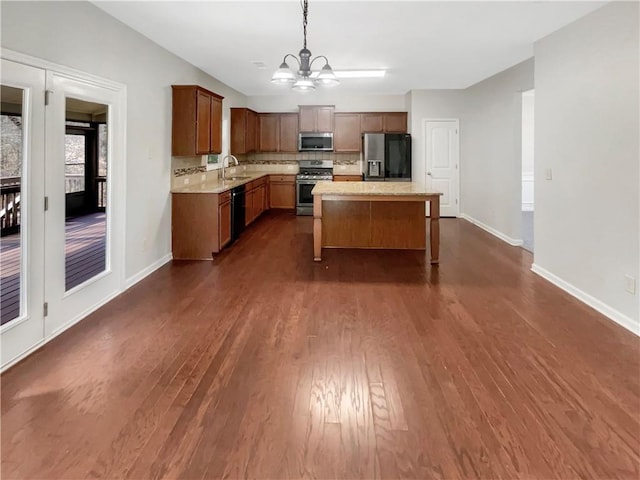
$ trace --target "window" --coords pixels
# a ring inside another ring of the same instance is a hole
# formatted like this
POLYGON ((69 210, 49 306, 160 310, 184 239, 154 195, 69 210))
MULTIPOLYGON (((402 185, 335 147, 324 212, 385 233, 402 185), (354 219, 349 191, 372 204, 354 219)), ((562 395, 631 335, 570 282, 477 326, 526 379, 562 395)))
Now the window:
POLYGON ((21 175, 22 159, 22 119, 20 115, 2 114, 0 118, 1 152, 0 157, 0 163, 1 167, 0 176, 5 179, 10 178, 15 178, 18 183, 21 175))
POLYGON ((83 134, 65 134, 65 193, 83 192, 85 189, 85 177, 86 139, 83 134))

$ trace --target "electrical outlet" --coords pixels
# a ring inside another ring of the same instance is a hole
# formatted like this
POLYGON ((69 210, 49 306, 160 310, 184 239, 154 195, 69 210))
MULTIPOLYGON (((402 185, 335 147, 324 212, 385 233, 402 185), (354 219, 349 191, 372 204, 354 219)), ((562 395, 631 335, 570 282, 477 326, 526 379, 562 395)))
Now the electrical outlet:
POLYGON ((184 185, 188 185, 190 182, 189 178, 184 178, 183 183, 184 181, 184 185))
POLYGON ((635 295, 636 291, 636 280, 633 276, 629 275, 625 275, 624 277, 625 283, 625 289, 628 293, 633 294, 635 295))
POLYGON ((206 179, 206 174, 202 174, 201 177, 201 181, 205 181, 206 179))
POLYGON ((552 169, 548 168, 549 169, 545 169, 545 179, 548 180, 552 180, 552 169))

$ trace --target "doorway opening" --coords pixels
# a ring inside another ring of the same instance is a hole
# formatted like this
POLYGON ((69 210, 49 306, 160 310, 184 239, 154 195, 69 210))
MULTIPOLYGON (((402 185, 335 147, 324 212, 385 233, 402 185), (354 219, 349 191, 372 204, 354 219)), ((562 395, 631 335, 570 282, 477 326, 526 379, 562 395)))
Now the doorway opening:
POLYGON ((521 200, 522 230, 523 248, 531 252, 534 252, 534 90, 529 90, 522 93, 522 178, 521 182, 522 191, 521 200))

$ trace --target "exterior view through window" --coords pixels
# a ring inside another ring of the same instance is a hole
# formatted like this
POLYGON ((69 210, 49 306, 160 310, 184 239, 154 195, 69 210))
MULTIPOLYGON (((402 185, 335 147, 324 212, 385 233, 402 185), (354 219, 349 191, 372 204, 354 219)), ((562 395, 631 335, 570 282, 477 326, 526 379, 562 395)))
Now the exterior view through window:
POLYGON ((107 119, 108 106, 72 98, 66 98, 65 173, 65 287, 68 291, 102 272, 106 269, 107 207, 108 136, 107 119))
POLYGON ((23 250, 21 230, 21 192, 23 165, 23 135, 22 118, 23 90, 2 85, 1 89, 0 136, 1 151, 0 164, 0 323, 4 324, 19 317, 21 313, 21 296, 23 269, 22 254, 23 250))

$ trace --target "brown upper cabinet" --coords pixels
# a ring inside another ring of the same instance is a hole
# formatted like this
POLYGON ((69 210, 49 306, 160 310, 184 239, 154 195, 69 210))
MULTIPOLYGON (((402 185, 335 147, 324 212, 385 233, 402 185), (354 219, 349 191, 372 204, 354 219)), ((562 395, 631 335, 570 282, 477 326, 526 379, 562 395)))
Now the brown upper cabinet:
POLYGON ((262 114, 262 113, 258 115, 259 122, 259 146, 258 148, 260 152, 277 152, 279 149, 279 114, 268 113, 262 114))
POLYGON ((258 134, 258 114, 254 111, 247 108, 231 108, 231 116, 230 123, 231 137, 230 154, 245 154, 255 152, 258 148, 259 141, 258 134))
POLYGON ((298 152, 298 114, 294 113, 283 113, 279 115, 279 152, 298 152))
POLYGON ((359 152, 361 148, 361 141, 360 137, 361 131, 361 115, 357 113, 335 113, 334 118, 335 129, 334 136, 334 152, 359 152))
POLYGON ((361 113, 361 133, 384 133, 383 118, 383 113, 361 113))
POLYGON ((361 133, 407 133, 407 112, 386 112, 384 113, 361 113, 361 133))
POLYGON ((299 106, 299 132, 334 132, 334 106, 312 106, 299 106))
POLYGON ((294 113, 267 113, 263 114, 259 114, 259 152, 297 152, 298 120, 298 115, 294 113))
POLYGON ((407 133, 407 112, 387 112, 383 114, 383 127, 385 133, 407 133))
POLYGON ((222 103, 223 97, 196 85, 172 85, 173 104, 172 117, 172 156, 188 156, 208 154, 221 152, 222 122, 222 103))

